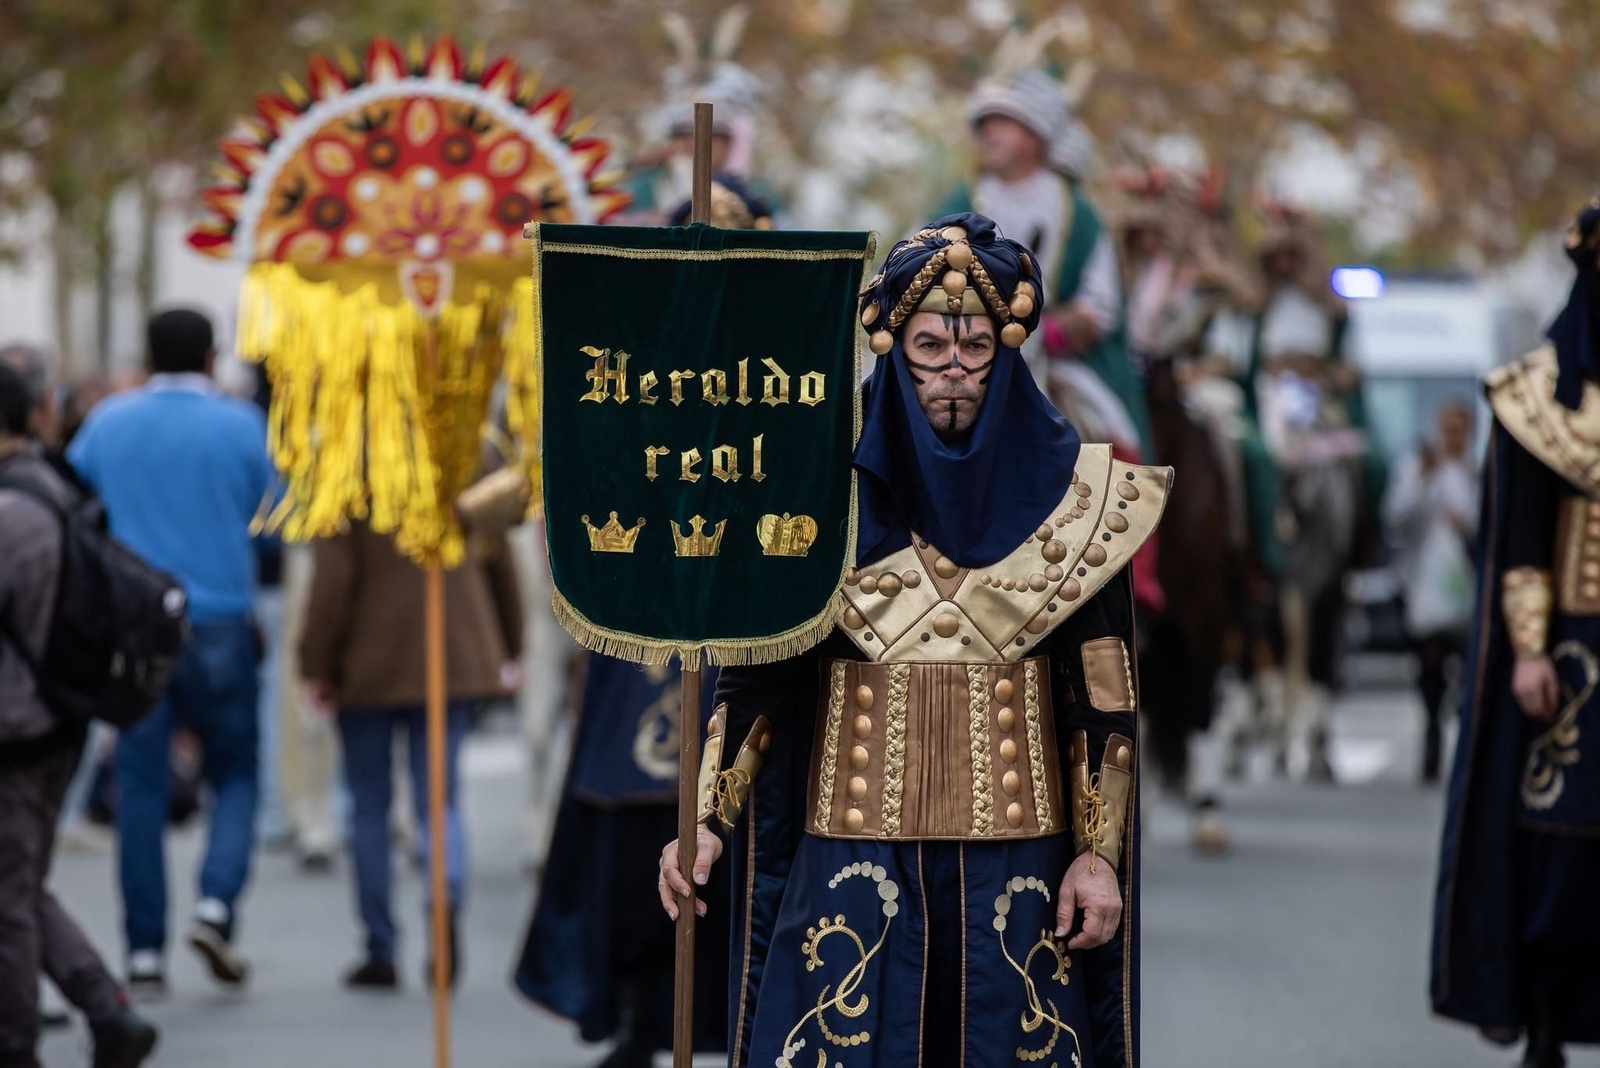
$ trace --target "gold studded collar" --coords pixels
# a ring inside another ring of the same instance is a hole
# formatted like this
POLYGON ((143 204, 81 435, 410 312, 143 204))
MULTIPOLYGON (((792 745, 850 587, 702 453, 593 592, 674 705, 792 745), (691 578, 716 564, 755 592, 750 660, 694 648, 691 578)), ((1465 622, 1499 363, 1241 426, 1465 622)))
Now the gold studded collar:
POLYGON ((1548 346, 1494 371, 1486 381, 1489 402, 1498 420, 1531 454, 1591 497, 1600 497, 1600 385, 1586 381, 1580 408, 1572 412, 1553 398, 1558 371, 1555 348, 1548 346))
POLYGON ((1165 505, 1172 469, 1125 464, 1113 459, 1109 444, 1083 445, 1071 487, 1029 540, 995 565, 976 569, 961 568, 915 532, 909 547, 847 575, 841 598, 840 627, 873 662, 1019 660, 1113 577, 1155 530, 1165 505))

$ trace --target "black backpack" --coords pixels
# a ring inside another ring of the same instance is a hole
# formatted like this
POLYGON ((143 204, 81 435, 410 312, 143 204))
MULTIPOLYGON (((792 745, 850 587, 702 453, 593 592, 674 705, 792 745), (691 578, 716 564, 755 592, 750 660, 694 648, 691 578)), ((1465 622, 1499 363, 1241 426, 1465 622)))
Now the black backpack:
POLYGON ((33 479, 0 466, 0 487, 24 493, 48 507, 62 528, 61 563, 52 618, 42 658, 35 660, 17 634, 9 637, 29 666, 42 701, 62 721, 81 724, 97 718, 122 729, 131 726, 148 714, 167 687, 188 632, 185 592, 175 579, 155 569, 108 534, 101 502, 85 492, 67 508, 33 479))

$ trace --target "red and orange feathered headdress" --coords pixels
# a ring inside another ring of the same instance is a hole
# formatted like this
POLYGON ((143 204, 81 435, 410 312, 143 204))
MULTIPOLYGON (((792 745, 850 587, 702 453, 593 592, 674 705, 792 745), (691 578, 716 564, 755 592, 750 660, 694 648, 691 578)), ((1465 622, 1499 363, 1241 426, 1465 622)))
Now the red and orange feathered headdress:
POLYGON ((503 365, 513 429, 526 430, 538 419, 531 342, 531 292, 521 231, 528 221, 603 222, 629 201, 604 166, 609 145, 589 135, 594 119, 573 120, 571 95, 562 89, 540 92, 537 75, 524 75, 508 57, 486 62, 482 47, 466 59, 450 37, 401 49, 382 36, 369 43, 363 63, 347 50, 311 59, 305 80, 283 76, 280 94, 264 95, 223 141, 204 200, 213 218, 195 227, 188 240, 200 253, 248 261, 241 302, 239 342, 242 355, 264 361, 273 384, 272 447, 288 491, 275 517, 292 539, 327 535, 352 518, 366 518, 418 560, 459 558, 462 541, 453 510, 455 498, 478 472, 480 428, 503 365))

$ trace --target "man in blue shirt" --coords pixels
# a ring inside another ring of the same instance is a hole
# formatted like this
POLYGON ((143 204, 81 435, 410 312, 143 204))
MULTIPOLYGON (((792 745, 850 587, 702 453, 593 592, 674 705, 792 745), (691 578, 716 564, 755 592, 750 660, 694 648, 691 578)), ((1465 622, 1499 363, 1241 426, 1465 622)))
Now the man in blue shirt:
POLYGON ((67 452, 74 469, 105 503, 112 533, 153 565, 174 575, 186 589, 193 632, 165 698, 148 717, 120 737, 116 757, 121 887, 124 901, 129 990, 144 997, 164 994, 167 903, 163 837, 168 808, 170 747, 175 726, 188 727, 204 746, 204 774, 214 794, 209 837, 199 874, 199 897, 188 939, 221 983, 242 985, 248 969, 234 948, 235 904, 247 880, 258 794, 257 638, 251 612, 257 576, 250 525, 272 483, 264 417, 256 407, 219 394, 210 376, 215 355, 211 322, 193 310, 159 312, 147 324, 151 378, 143 389, 110 397, 92 412, 67 452))

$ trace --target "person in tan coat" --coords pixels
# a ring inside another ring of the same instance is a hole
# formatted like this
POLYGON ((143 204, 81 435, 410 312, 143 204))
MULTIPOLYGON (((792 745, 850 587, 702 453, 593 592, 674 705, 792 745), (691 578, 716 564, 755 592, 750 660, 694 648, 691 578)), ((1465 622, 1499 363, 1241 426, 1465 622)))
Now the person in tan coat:
MULTIPOLYGON (((390 813, 394 732, 404 728, 407 736, 413 804, 424 844, 428 841, 423 608, 425 573, 396 550, 391 539, 356 523, 348 532, 316 544, 313 582, 300 647, 301 672, 312 706, 336 715, 342 746, 344 772, 352 801, 351 852, 355 870, 358 911, 366 932, 365 958, 344 979, 354 988, 393 989, 399 985, 396 967, 397 933, 391 912, 390 813)), ((448 709, 446 767, 446 866, 450 903, 452 956, 456 953, 455 917, 464 900, 466 866, 464 833, 457 803, 458 758, 474 703, 505 696, 515 687, 523 621, 515 566, 502 538, 495 538, 487 552, 446 573, 445 594, 448 709)), ((458 961, 450 961, 453 981, 458 961)))

